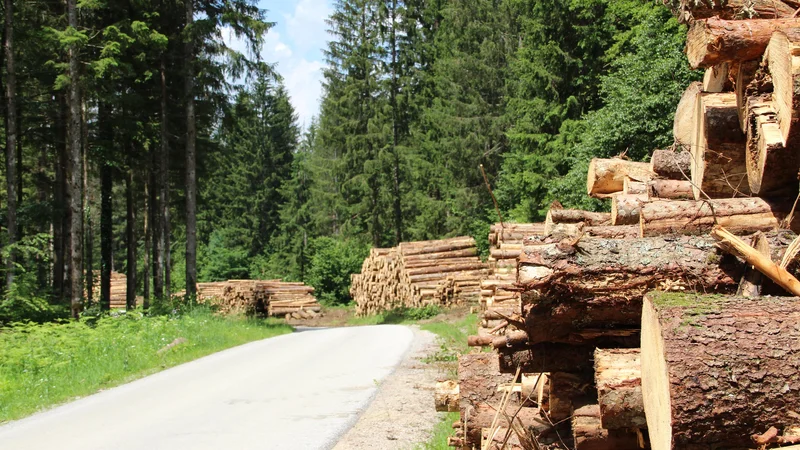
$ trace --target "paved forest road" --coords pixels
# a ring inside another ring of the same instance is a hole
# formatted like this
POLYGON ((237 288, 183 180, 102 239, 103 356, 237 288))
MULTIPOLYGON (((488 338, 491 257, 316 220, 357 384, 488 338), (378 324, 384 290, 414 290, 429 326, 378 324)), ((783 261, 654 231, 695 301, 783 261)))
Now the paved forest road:
POLYGON ((414 338, 412 331, 404 326, 379 326, 313 330, 298 332, 244 345, 194 361, 25 419, 0 427, 0 449, 116 450, 287 449, 321 449, 333 447, 340 435, 352 425, 377 388, 377 383, 393 371, 414 338))

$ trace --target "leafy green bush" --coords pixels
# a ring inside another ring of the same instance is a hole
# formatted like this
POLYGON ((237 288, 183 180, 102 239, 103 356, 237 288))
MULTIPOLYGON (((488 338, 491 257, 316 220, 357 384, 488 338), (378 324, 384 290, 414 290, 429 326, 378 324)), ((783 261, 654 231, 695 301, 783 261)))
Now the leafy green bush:
POLYGON ((349 290, 351 282, 350 275, 359 272, 362 264, 368 253, 368 247, 353 240, 342 240, 326 237, 322 237, 313 240, 310 246, 313 254, 306 282, 315 288, 317 298, 326 305, 347 304, 350 300, 349 290))

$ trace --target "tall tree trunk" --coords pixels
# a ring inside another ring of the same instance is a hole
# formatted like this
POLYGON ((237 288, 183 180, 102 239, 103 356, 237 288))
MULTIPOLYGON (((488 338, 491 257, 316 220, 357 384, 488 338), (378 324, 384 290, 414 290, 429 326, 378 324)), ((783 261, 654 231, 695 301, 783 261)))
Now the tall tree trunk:
POLYGON ((136 305, 136 287, 137 283, 136 250, 137 245, 135 231, 135 208, 133 192, 133 169, 129 168, 125 179, 126 209, 126 245, 127 249, 126 274, 127 279, 126 294, 126 309, 129 311, 135 309, 136 305))
POLYGON ((113 249, 113 165, 108 155, 113 152, 113 127, 111 115, 111 108, 105 103, 100 103, 99 108, 99 113, 98 117, 100 138, 106 155, 100 166, 100 193, 101 197, 100 216, 100 232, 101 260, 100 269, 101 273, 100 306, 101 310, 110 310, 111 281, 113 249))
POLYGON ((63 303, 66 297, 65 292, 65 273, 68 223, 68 210, 66 206, 66 166, 68 142, 66 122, 67 122, 66 100, 64 95, 58 95, 57 114, 54 121, 56 129, 57 142, 55 148, 54 169, 55 175, 52 224, 53 232, 53 291, 55 300, 59 303, 63 303))
MULTIPOLYGON (((68 194, 71 214, 70 229, 69 273, 70 277, 70 305, 73 318, 77 318, 81 309, 82 299, 82 238, 83 222, 81 189, 82 185, 81 118, 81 101, 79 81, 79 58, 77 44, 73 42, 69 49, 69 112, 69 166, 67 171, 68 185, 68 194)), ((68 26, 76 31, 78 27, 77 0, 67 0, 68 26)))
POLYGON ((88 126, 86 116, 86 107, 85 100, 82 104, 82 137, 83 159, 83 201, 85 214, 83 234, 85 238, 84 244, 85 260, 84 264, 85 268, 86 306, 90 306, 93 301, 93 287, 94 283, 93 270, 93 236, 91 212, 91 206, 90 191, 88 183, 88 126))
POLYGON ((192 299, 196 293, 196 163, 196 130, 194 100, 194 49, 192 25, 193 21, 193 0, 185 0, 186 30, 184 56, 186 66, 185 79, 186 125, 187 129, 186 140, 186 261, 186 296, 192 299))
MULTIPOLYGON (((169 208, 167 197, 169 183, 168 175, 169 151, 167 113, 167 97, 165 57, 163 54, 160 60, 160 83, 161 91, 160 106, 161 122, 160 126, 161 150, 158 160, 154 157, 153 165, 158 167, 157 175, 159 180, 153 185, 158 187, 158 203, 154 203, 154 216, 158 221, 153 223, 154 235, 154 276, 153 280, 154 288, 154 297, 159 299, 164 297, 165 280, 168 279, 165 261, 168 259, 169 225, 169 208)), ((169 296, 167 286, 167 297, 169 296)))
MULTIPOLYGON (((151 274, 150 257, 152 238, 151 240, 152 232, 150 222, 151 223, 153 198, 152 193, 153 188, 151 182, 146 182, 144 186, 144 206, 143 210, 144 214, 143 223, 144 241, 143 272, 143 303, 149 306, 150 298, 150 278, 151 274)), ((151 179, 153 178, 151 174, 151 179)))
MULTIPOLYGON (((7 115, 6 128, 6 164, 7 198, 7 222, 8 244, 13 245, 16 241, 17 236, 16 211, 16 185, 17 181, 16 168, 16 156, 18 133, 16 98, 16 81, 14 63, 13 34, 13 0, 4 0, 5 12, 5 39, 4 46, 6 69, 6 111, 7 115)), ((14 271, 15 265, 13 252, 9 252, 6 262, 6 290, 10 289, 14 280, 14 271)))

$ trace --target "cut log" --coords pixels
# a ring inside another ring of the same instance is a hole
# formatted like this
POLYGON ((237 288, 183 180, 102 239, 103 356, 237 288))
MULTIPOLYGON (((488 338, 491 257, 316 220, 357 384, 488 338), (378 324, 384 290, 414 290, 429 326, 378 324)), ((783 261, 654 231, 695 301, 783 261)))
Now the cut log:
POLYGON ((792 201, 781 199, 776 200, 757 198, 734 198, 732 199, 717 199, 706 201, 685 201, 653 202, 643 205, 640 215, 640 235, 645 237, 669 234, 700 234, 710 232, 714 225, 718 224, 737 234, 753 233, 757 231, 767 231, 780 228, 781 222, 792 209, 792 201))
POLYGON ((627 225, 625 226, 606 226, 584 227, 583 231, 587 236, 594 237, 612 239, 629 239, 639 237, 639 225, 627 225))
MULTIPOLYGON (((702 82, 692 82, 684 92, 678 104, 674 118, 673 129, 674 138, 678 148, 678 154, 681 150, 687 151, 691 148, 695 134, 694 130, 697 122, 695 115, 696 111, 697 98, 702 91, 702 82)), ((680 171, 675 172, 678 167, 685 169, 682 165, 665 165, 658 164, 669 171, 670 175, 665 175, 658 172, 660 176, 666 176, 670 178, 684 178, 680 171)), ((656 158, 656 152, 667 152, 670 150, 658 150, 653 154, 653 165, 655 171, 658 160, 656 158)), ((683 170, 683 174, 690 174, 690 170, 683 170)), ((684 161, 680 160, 677 162, 681 163, 684 161)))
POLYGON ((639 216, 642 205, 649 201, 647 194, 640 194, 630 195, 620 194, 612 197, 611 214, 611 221, 614 226, 623 225, 631 225, 639 223, 639 216))
POLYGON ((462 413, 462 418, 466 418, 466 428, 465 443, 469 446, 475 445, 478 448, 481 442, 481 430, 485 428, 489 428, 494 424, 499 427, 506 428, 509 426, 507 417, 513 417, 516 412, 516 419, 520 423, 538 433, 545 430, 549 429, 550 425, 540 416, 538 408, 522 407, 517 413, 518 407, 512 407, 507 409, 505 414, 497 414, 497 406, 483 403, 480 403, 470 408, 467 414, 462 413))
MULTIPOLYGON (((756 79, 758 73, 761 65, 761 58, 754 60, 741 62, 738 67, 736 75, 735 90, 740 127, 743 132, 747 131, 748 114, 747 109, 747 102, 749 97, 763 93, 765 93, 760 81, 756 79)), ((771 79, 768 91, 771 92, 771 79)))
POLYGON ((679 0, 674 1, 670 0, 663 2, 670 6, 677 18, 683 23, 690 23, 696 20, 717 16, 726 19, 743 19, 754 18, 769 19, 794 17, 797 5, 795 1, 777 0, 679 0))
POLYGON ((572 416, 572 426, 574 445, 574 450, 640 450, 637 434, 625 430, 608 430, 601 427, 600 408, 597 404, 592 404, 581 407, 575 410, 572 416))
POLYGON ((648 182, 648 194, 650 199, 694 199, 693 187, 691 181, 685 180, 656 179, 648 182))
POLYGON ((726 61, 705 70, 703 82, 703 91, 711 93, 719 93, 733 90, 733 84, 730 79, 729 74, 729 67, 734 64, 726 61))
POLYGON ((591 373, 578 373, 554 372, 550 374, 550 379, 549 406, 548 413, 550 421, 557 422, 569 418, 572 414, 575 405, 583 405, 589 403, 596 403, 596 391, 593 386, 593 382, 591 373))
POLYGON ((651 163, 635 162, 617 158, 609 159, 605 159, 593 158, 590 163, 587 178, 587 191, 590 196, 597 196, 603 194, 610 194, 623 191, 624 185, 624 178, 628 177, 634 180, 644 182, 654 178, 651 163))
POLYGON ((647 194, 647 186, 646 182, 642 182, 633 180, 627 176, 624 181, 623 190, 623 194, 628 195, 643 194, 647 194))
POLYGON ((594 212, 572 209, 551 209, 547 213, 544 229, 544 235, 552 234, 557 224, 571 224, 582 223, 588 226, 602 226, 611 224, 611 217, 610 213, 594 212))
POLYGON ((459 385, 457 381, 453 380, 448 380, 441 382, 437 382, 434 393, 434 399, 436 411, 443 412, 459 412, 459 385))
POLYGON ((787 29, 773 34, 765 55, 773 85, 773 101, 769 106, 775 111, 751 111, 757 116, 748 123, 748 174, 752 192, 761 195, 793 194, 797 192, 800 144, 800 93, 796 93, 796 87, 800 82, 800 61, 796 57, 800 52, 800 29, 787 29), (776 124, 780 133, 776 136, 773 131, 776 124))
POLYGON ((551 343, 542 343, 518 348, 508 348, 498 349, 499 361, 499 370, 503 373, 515 373, 519 367, 523 373, 558 372, 588 372, 592 370, 592 360, 596 344, 575 345, 551 343))
POLYGON ((793 18, 769 20, 758 19, 742 20, 727 20, 714 17, 708 19, 695 21, 690 26, 687 34, 686 53, 690 66, 695 69, 700 68, 706 68, 729 61, 748 61, 758 59, 763 55, 773 33, 778 30, 800 26, 800 19, 793 18))
POLYGON ((666 150, 655 150, 652 155, 651 159, 654 171, 659 177, 676 180, 688 180, 691 174, 691 154, 689 150, 695 124, 694 113, 696 106, 696 94, 692 96, 691 113, 691 117, 692 123, 688 126, 689 130, 686 137, 686 150, 679 149, 678 151, 666 150))
MULTIPOLYGON (((737 295, 749 298, 761 296, 764 279, 763 274, 751 265, 747 265, 741 280, 737 291, 737 295)), ((771 250, 769 242, 761 232, 754 234, 751 240, 751 246, 759 253, 771 260, 771 250)))
MULTIPOLYGON (((479 353, 477 354, 469 354, 460 356, 458 361, 459 407, 462 413, 462 418, 475 405, 482 403, 499 406, 503 396, 503 392, 497 389, 503 384, 513 382, 513 374, 500 374, 498 356, 491 353, 479 353)), ((519 405, 519 401, 513 401, 510 405, 519 405)))
POLYGON ((609 429, 647 428, 642 397, 640 349, 597 349, 594 354, 595 368, 595 383, 597 388, 602 428, 609 429))
POLYGON ((746 139, 740 128, 736 103, 735 94, 731 93, 707 94, 698 95, 697 103, 695 136, 691 151, 691 176, 695 199, 718 198, 729 198, 735 196, 746 196, 750 193, 747 178, 745 151, 746 147, 746 139))
MULTIPOLYGON (((596 298, 611 302, 615 298, 619 303, 640 301, 645 291, 662 286, 672 288, 680 287, 705 291, 732 292, 736 288, 742 269, 736 259, 716 248, 714 240, 709 237, 655 237, 631 240, 619 240, 592 238, 584 238, 574 244, 549 241, 541 238, 525 246, 518 265, 518 283, 528 291, 529 299, 536 301, 567 302, 571 305, 584 301, 592 301, 596 298)), ((661 202, 667 204, 681 202, 661 202)))
POLYGON ((642 386, 650 441, 653 450, 667 450, 675 448, 752 448, 751 434, 764 431, 773 426, 781 428, 797 424, 795 409, 800 401, 800 372, 800 354, 797 350, 800 339, 800 299, 767 297, 749 299, 725 297, 651 293, 645 299, 642 323, 642 386))

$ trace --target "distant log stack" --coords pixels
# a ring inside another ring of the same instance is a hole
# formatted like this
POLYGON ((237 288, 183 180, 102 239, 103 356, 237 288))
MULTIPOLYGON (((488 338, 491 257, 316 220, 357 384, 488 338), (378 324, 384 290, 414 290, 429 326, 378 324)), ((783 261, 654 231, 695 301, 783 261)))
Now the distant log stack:
MULTIPOLYGON (((113 271, 111 272, 110 289, 110 307, 113 309, 126 309, 127 278, 125 274, 113 271)), ((92 292, 94 301, 99 302, 101 298, 101 277, 99 273, 95 272, 92 292)))
POLYGON ((369 315, 402 307, 420 307, 428 305, 446 306, 470 302, 477 303, 481 295, 481 281, 489 276, 490 267, 479 259, 476 245, 473 237, 459 237, 434 241, 405 242, 394 248, 384 249, 373 249, 362 265, 361 273, 352 275, 350 293, 356 304, 356 314, 362 316, 369 315))
POLYGON ((313 294, 315 288, 296 282, 283 282, 279 280, 230 280, 221 282, 198 283, 197 288, 199 302, 215 306, 222 314, 242 314, 251 315, 258 314, 299 319, 307 319, 315 317, 320 313, 321 308, 313 294))

